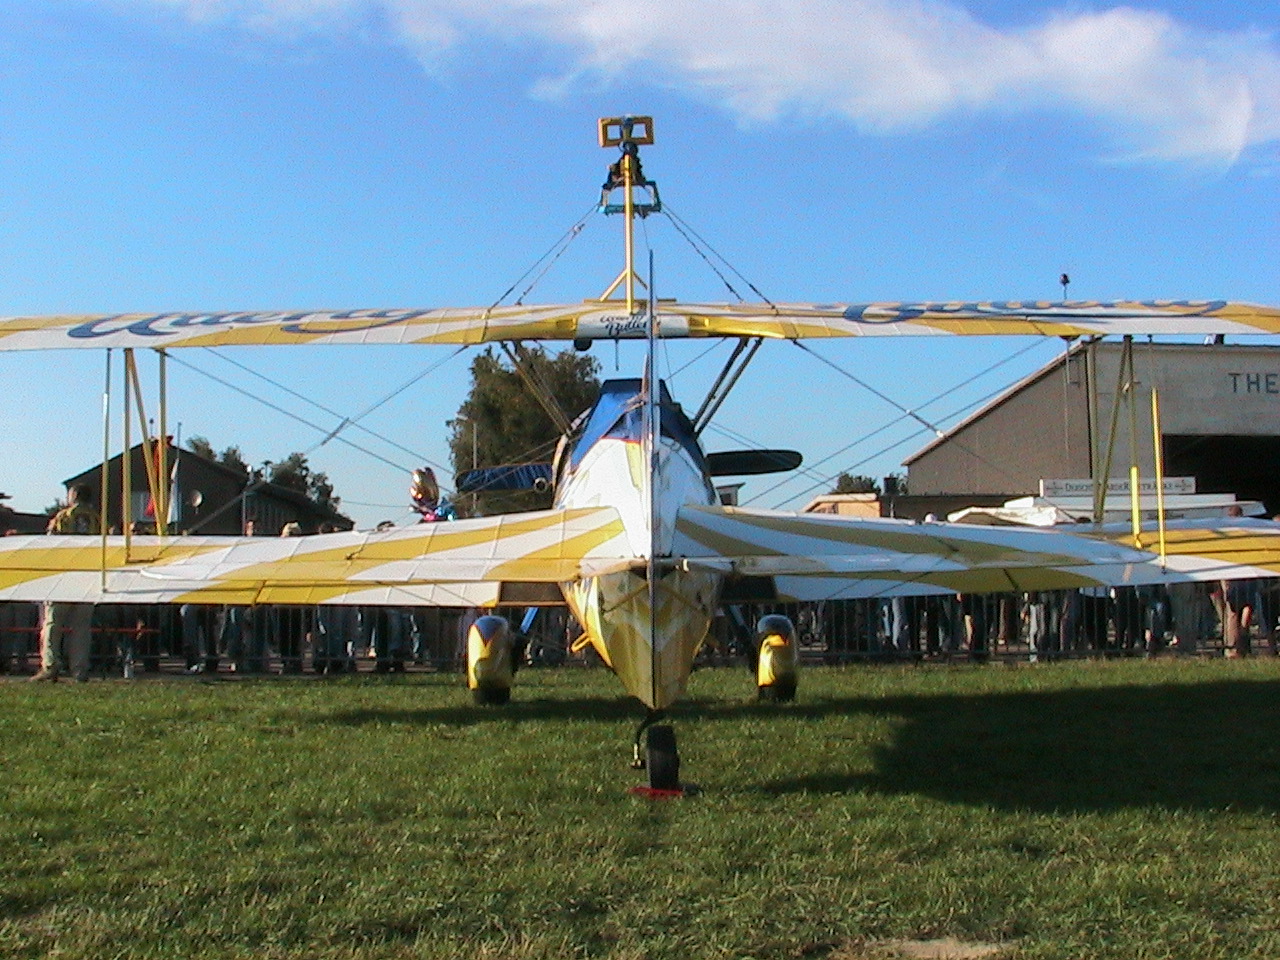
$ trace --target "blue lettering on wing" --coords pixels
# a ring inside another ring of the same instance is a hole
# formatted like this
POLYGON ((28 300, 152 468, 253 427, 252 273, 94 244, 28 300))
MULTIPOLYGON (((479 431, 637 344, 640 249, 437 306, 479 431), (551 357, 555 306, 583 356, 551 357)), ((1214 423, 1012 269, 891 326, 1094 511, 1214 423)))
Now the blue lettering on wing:
POLYGON ((647 335, 647 325, 645 316, 641 313, 633 315, 613 315, 602 317, 601 321, 609 338, 632 338, 647 335))
POLYGON ((283 325, 282 330, 288 333, 312 335, 328 333, 340 333, 359 332, 404 324, 416 318, 426 316, 426 311, 410 310, 383 310, 379 311, 350 311, 317 315, 313 314, 302 315, 298 321, 283 325), (340 325, 337 330, 327 326, 323 329, 307 329, 307 322, 316 322, 328 325, 336 323, 340 325))
POLYGON ((321 334, 360 332, 400 324, 425 315, 425 311, 405 310, 383 310, 379 311, 306 312, 243 312, 184 314, 173 313, 148 315, 126 314, 98 317, 68 329, 68 336, 75 339, 95 339, 121 334, 150 338, 169 337, 194 330, 211 330, 262 325, 278 326, 283 333, 312 336, 321 334))
POLYGON ((1218 300, 1210 301, 1163 301, 1112 302, 1084 301, 1057 303, 1038 301, 885 303, 852 304, 844 310, 843 319, 872 324, 904 323, 922 318, 971 317, 1050 319, 1086 318, 1117 314, 1153 311, 1165 313, 1173 317, 1213 316, 1227 306, 1227 301, 1218 300))

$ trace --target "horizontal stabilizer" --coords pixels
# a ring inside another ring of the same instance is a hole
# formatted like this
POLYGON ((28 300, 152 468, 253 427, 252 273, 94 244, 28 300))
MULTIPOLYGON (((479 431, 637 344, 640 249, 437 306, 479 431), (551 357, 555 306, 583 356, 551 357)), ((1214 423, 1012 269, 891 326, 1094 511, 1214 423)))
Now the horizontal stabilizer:
POLYGON ((766 474, 793 470, 800 466, 803 457, 798 451, 779 449, 757 449, 719 452, 706 455, 711 476, 737 476, 766 474))
POLYGON ((456 483, 458 493, 505 492, 548 489, 552 479, 552 466, 548 463, 527 463, 496 466, 468 471, 458 476, 456 483))

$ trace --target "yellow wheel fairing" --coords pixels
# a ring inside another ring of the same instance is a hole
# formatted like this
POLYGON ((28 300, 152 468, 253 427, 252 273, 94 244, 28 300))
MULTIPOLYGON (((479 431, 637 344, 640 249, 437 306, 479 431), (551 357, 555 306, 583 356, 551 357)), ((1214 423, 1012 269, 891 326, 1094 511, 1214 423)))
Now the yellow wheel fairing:
POLYGON ((785 638, 777 635, 771 635, 762 641, 757 668, 757 686, 772 686, 780 680, 790 680, 795 678, 797 671, 797 658, 794 645, 785 638))
POLYGON ((468 630, 467 653, 467 676, 469 689, 509 689, 512 685, 514 674, 510 625, 503 617, 486 616, 478 619, 468 630))
POLYGON ((658 580, 656 612, 650 608, 648 585, 644 575, 631 571, 609 574, 561 585, 571 611, 584 626, 591 641, 622 682, 627 692, 652 709, 663 709, 682 697, 696 654, 709 630, 722 579, 719 574, 707 571, 671 570, 658 580), (657 651, 652 649, 650 641, 654 615, 661 626, 657 636, 657 651))

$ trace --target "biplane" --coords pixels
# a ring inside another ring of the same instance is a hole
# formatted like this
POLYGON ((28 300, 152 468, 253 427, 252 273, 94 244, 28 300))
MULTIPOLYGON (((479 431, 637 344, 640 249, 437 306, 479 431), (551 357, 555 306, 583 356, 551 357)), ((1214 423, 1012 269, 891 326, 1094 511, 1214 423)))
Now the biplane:
MULTIPOLYGON (((769 341, 814 338, 1016 335, 1068 338, 1142 334, 1251 335, 1280 333, 1280 309, 1225 301, 759 304, 686 303, 656 299, 635 269, 632 232, 635 219, 661 211, 656 184, 642 173, 638 149, 654 140, 650 117, 602 119, 599 143, 619 151, 602 189, 600 210, 623 217, 624 269, 601 297, 576 304, 403 310, 191 313, 12 317, 0 319, 0 350, 225 347, 245 345, 571 343, 583 350, 598 341, 647 340, 650 360, 639 377, 607 381, 594 407, 569 422, 554 463, 544 470, 509 472, 555 488, 552 509, 390 529, 281 539, 210 537, 12 537, 0 541, 0 600, 111 603, 429 605, 491 609, 506 605, 567 604, 594 649, 646 712, 635 745, 645 730, 650 788, 678 789, 678 758, 671 726, 655 722, 683 694, 697 654, 721 605, 1039 590, 1280 575, 1280 524, 1240 519, 1192 526, 1161 522, 1157 533, 1094 528, 1033 530, 851 518, 721 506, 712 478, 794 468, 800 456, 790 451, 705 452, 700 435, 759 347, 769 341), (661 339, 730 338, 738 345, 696 415, 687 415, 654 372, 653 345, 661 339)), ((760 623, 761 686, 794 684, 795 628, 782 616, 768 616, 760 623)), ((506 621, 484 615, 473 629, 469 675, 482 688, 506 621)))

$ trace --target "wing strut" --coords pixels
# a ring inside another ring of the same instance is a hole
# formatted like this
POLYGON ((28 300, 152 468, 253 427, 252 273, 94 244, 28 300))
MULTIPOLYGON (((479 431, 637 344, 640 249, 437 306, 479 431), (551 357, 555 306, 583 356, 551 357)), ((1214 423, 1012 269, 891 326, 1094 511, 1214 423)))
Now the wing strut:
POLYGON ((761 337, 739 338, 738 343, 697 412, 692 420, 695 434, 700 435, 723 403, 753 358, 763 342, 761 337))
POLYGON ((514 347, 503 341, 501 347, 513 364, 513 368, 537 401, 548 415, 561 435, 569 433, 571 425, 569 418, 563 411, 551 390, 538 374, 529 358, 529 354, 521 341, 514 341, 514 347))

